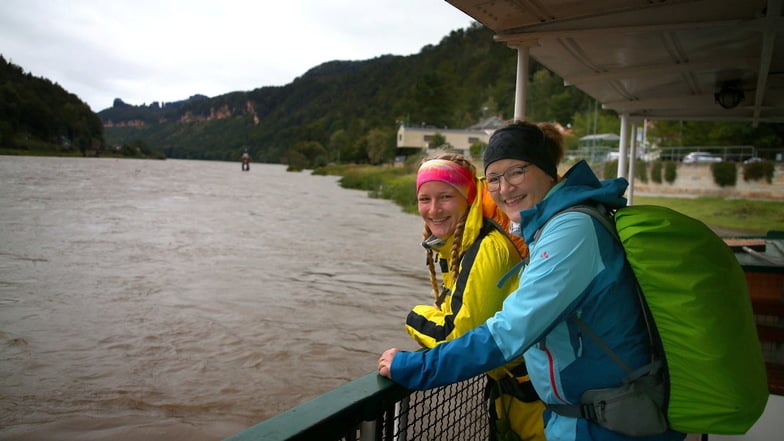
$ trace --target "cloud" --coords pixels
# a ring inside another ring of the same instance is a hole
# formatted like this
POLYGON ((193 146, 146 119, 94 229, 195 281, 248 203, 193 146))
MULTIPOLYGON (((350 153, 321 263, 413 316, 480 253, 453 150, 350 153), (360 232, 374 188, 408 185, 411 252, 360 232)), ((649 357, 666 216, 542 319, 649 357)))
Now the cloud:
POLYGON ((263 1, 145 0, 108 2, 96 0, 48 1, 42 0, 5 0, 0 3, 0 54, 34 75, 45 77, 76 94, 96 111, 109 107, 115 97, 132 104, 177 101, 197 93, 213 96, 234 91, 287 84, 313 67, 330 60, 363 60, 387 54, 406 55, 417 53, 424 46, 437 44, 452 31, 469 27, 471 18, 442 0, 292 0, 281 2, 263 1))

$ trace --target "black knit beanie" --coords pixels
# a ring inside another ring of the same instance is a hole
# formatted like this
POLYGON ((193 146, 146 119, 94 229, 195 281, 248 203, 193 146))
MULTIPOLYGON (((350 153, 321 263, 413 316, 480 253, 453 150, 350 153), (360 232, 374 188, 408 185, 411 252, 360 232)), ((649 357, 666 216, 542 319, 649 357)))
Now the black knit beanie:
POLYGON ((545 144, 545 136, 541 129, 534 124, 524 123, 515 123, 496 130, 490 138, 483 157, 485 172, 490 164, 496 161, 504 159, 516 159, 532 163, 557 180, 557 168, 545 144))

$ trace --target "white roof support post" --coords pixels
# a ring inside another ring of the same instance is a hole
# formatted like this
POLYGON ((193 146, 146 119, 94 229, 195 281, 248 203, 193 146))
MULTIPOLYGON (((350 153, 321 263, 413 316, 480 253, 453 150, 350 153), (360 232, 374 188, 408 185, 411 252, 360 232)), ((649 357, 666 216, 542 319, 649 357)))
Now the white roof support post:
POLYGON ((634 122, 631 127, 631 146, 629 156, 628 179, 630 183, 628 190, 627 205, 633 205, 634 191, 634 185, 631 184, 635 181, 635 175, 637 152, 638 125, 634 122))
POLYGON ((515 99, 514 120, 525 120, 526 116, 526 105, 528 84, 529 54, 529 48, 525 46, 517 48, 518 54, 516 82, 515 99))
MULTIPOLYGON (((627 177, 627 163, 628 143, 629 121, 629 114, 624 112, 621 116, 620 138, 619 143, 619 158, 617 172, 617 177, 627 177)), ((634 185, 631 181, 629 185, 634 185)))

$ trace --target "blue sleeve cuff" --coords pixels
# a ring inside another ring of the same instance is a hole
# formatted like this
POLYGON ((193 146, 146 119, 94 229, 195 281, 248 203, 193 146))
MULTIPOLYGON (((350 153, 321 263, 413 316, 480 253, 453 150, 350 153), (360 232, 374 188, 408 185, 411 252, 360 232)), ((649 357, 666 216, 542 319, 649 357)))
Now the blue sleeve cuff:
POLYGON ((507 362, 495 342, 486 325, 482 325, 457 339, 442 343, 431 349, 418 352, 400 352, 395 355, 390 368, 392 380, 408 389, 415 390, 425 390, 468 379, 503 365, 507 362))

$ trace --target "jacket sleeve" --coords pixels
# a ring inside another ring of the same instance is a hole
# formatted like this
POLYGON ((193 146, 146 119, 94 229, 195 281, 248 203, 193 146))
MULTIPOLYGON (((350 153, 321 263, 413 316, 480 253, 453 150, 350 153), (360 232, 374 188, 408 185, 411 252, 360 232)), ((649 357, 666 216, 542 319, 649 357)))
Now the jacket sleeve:
POLYGON ((497 287, 498 282, 520 259, 516 249, 499 231, 492 231, 482 239, 476 257, 471 265, 461 265, 461 273, 468 270, 468 276, 464 284, 453 281, 450 287, 452 294, 446 298, 446 302, 440 309, 432 305, 417 305, 408 315, 406 322, 406 330, 412 338, 425 347, 430 348, 442 342, 454 339, 482 324, 497 311, 501 309, 504 300, 510 291, 516 287, 517 278, 507 281, 501 288, 497 287))
POLYGON ((500 366, 507 362, 496 345, 486 326, 482 325, 477 328, 454 340, 425 351, 415 352, 398 352, 393 359, 390 369, 392 380, 405 387, 412 390, 424 390, 457 382, 470 378, 500 366))
POLYGON ((539 341, 559 323, 573 314, 579 303, 586 295, 597 274, 603 270, 604 265, 600 255, 595 227, 589 215, 576 212, 568 212, 555 217, 546 224, 539 239, 529 246, 531 251, 529 264, 522 273, 518 289, 509 296, 500 312, 488 320, 487 324, 497 346, 509 359, 522 355, 526 350, 539 341))

